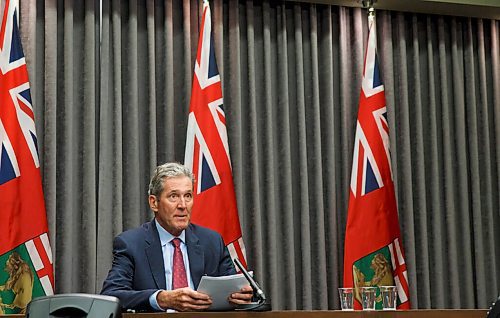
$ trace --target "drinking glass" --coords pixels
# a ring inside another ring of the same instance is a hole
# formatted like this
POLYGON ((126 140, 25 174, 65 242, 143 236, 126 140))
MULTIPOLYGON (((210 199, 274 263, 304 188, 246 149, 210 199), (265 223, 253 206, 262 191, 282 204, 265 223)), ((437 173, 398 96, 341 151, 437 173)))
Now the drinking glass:
POLYGON ((383 310, 396 310, 396 303, 397 293, 396 286, 379 286, 380 292, 380 294, 382 298, 382 302, 383 310))
POLYGON ((341 306, 342 311, 350 311, 354 310, 353 305, 354 288, 350 287, 347 287, 343 288, 338 288, 339 290, 339 294, 341 306))
POLYGON ((376 293, 377 287, 361 287, 361 292, 362 306, 363 310, 375 310, 376 302, 376 293))

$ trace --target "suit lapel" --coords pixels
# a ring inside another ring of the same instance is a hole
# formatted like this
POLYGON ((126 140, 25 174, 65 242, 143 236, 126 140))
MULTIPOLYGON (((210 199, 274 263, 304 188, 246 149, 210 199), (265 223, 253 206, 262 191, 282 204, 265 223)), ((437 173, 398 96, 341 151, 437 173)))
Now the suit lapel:
POLYGON ((146 235, 146 242, 148 245, 145 250, 148 260, 149 264, 153 277, 158 289, 166 289, 166 284, 164 264, 163 255, 161 244, 155 222, 154 220, 149 223, 149 227, 145 227, 146 235))
POLYGON ((190 271, 195 290, 196 290, 202 277, 205 273, 204 272, 205 263, 204 265, 204 253, 202 248, 199 244, 199 240, 192 230, 191 226, 190 224, 186 230, 186 243, 188 252, 189 260, 190 271))

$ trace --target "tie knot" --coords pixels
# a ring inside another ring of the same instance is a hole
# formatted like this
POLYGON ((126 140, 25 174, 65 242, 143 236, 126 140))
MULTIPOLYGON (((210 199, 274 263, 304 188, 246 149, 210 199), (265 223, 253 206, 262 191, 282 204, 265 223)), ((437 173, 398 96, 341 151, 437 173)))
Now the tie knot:
POLYGON ((175 248, 179 248, 181 243, 181 240, 178 238, 173 238, 175 239, 171 239, 173 240, 171 241, 175 248))

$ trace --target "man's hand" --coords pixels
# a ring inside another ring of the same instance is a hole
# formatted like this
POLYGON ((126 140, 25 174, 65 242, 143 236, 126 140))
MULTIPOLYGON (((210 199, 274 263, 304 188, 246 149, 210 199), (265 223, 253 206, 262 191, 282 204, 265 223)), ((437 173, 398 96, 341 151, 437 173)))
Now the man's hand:
POLYGON ((228 300, 232 303, 237 305, 238 304, 243 304, 251 302, 253 294, 253 289, 249 285, 244 287, 238 292, 234 293, 230 295, 228 300))
POLYGON ((212 302, 212 301, 208 295, 193 290, 187 287, 168 291, 163 290, 157 294, 157 300, 158 304, 161 308, 168 309, 173 309, 179 311, 199 311, 208 309, 212 302))

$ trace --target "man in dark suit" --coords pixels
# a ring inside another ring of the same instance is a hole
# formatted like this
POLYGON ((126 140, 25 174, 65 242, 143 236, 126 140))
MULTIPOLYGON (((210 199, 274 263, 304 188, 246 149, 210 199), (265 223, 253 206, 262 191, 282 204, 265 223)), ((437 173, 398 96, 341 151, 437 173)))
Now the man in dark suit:
MULTIPOLYGON (((208 295, 195 291, 203 275, 216 276, 232 275, 236 273, 232 260, 219 233, 189 222, 193 203, 193 189, 194 177, 187 167, 176 163, 167 163, 157 167, 149 185, 149 204, 155 215, 154 219, 138 228, 123 232, 115 238, 113 250, 113 264, 103 285, 102 294, 115 296, 120 299, 123 308, 141 311, 162 311, 171 309, 179 311, 187 311, 206 310, 212 303, 208 295)), ((240 291, 229 296, 228 301, 237 304, 249 302, 252 296, 251 286, 246 286, 240 291)))

